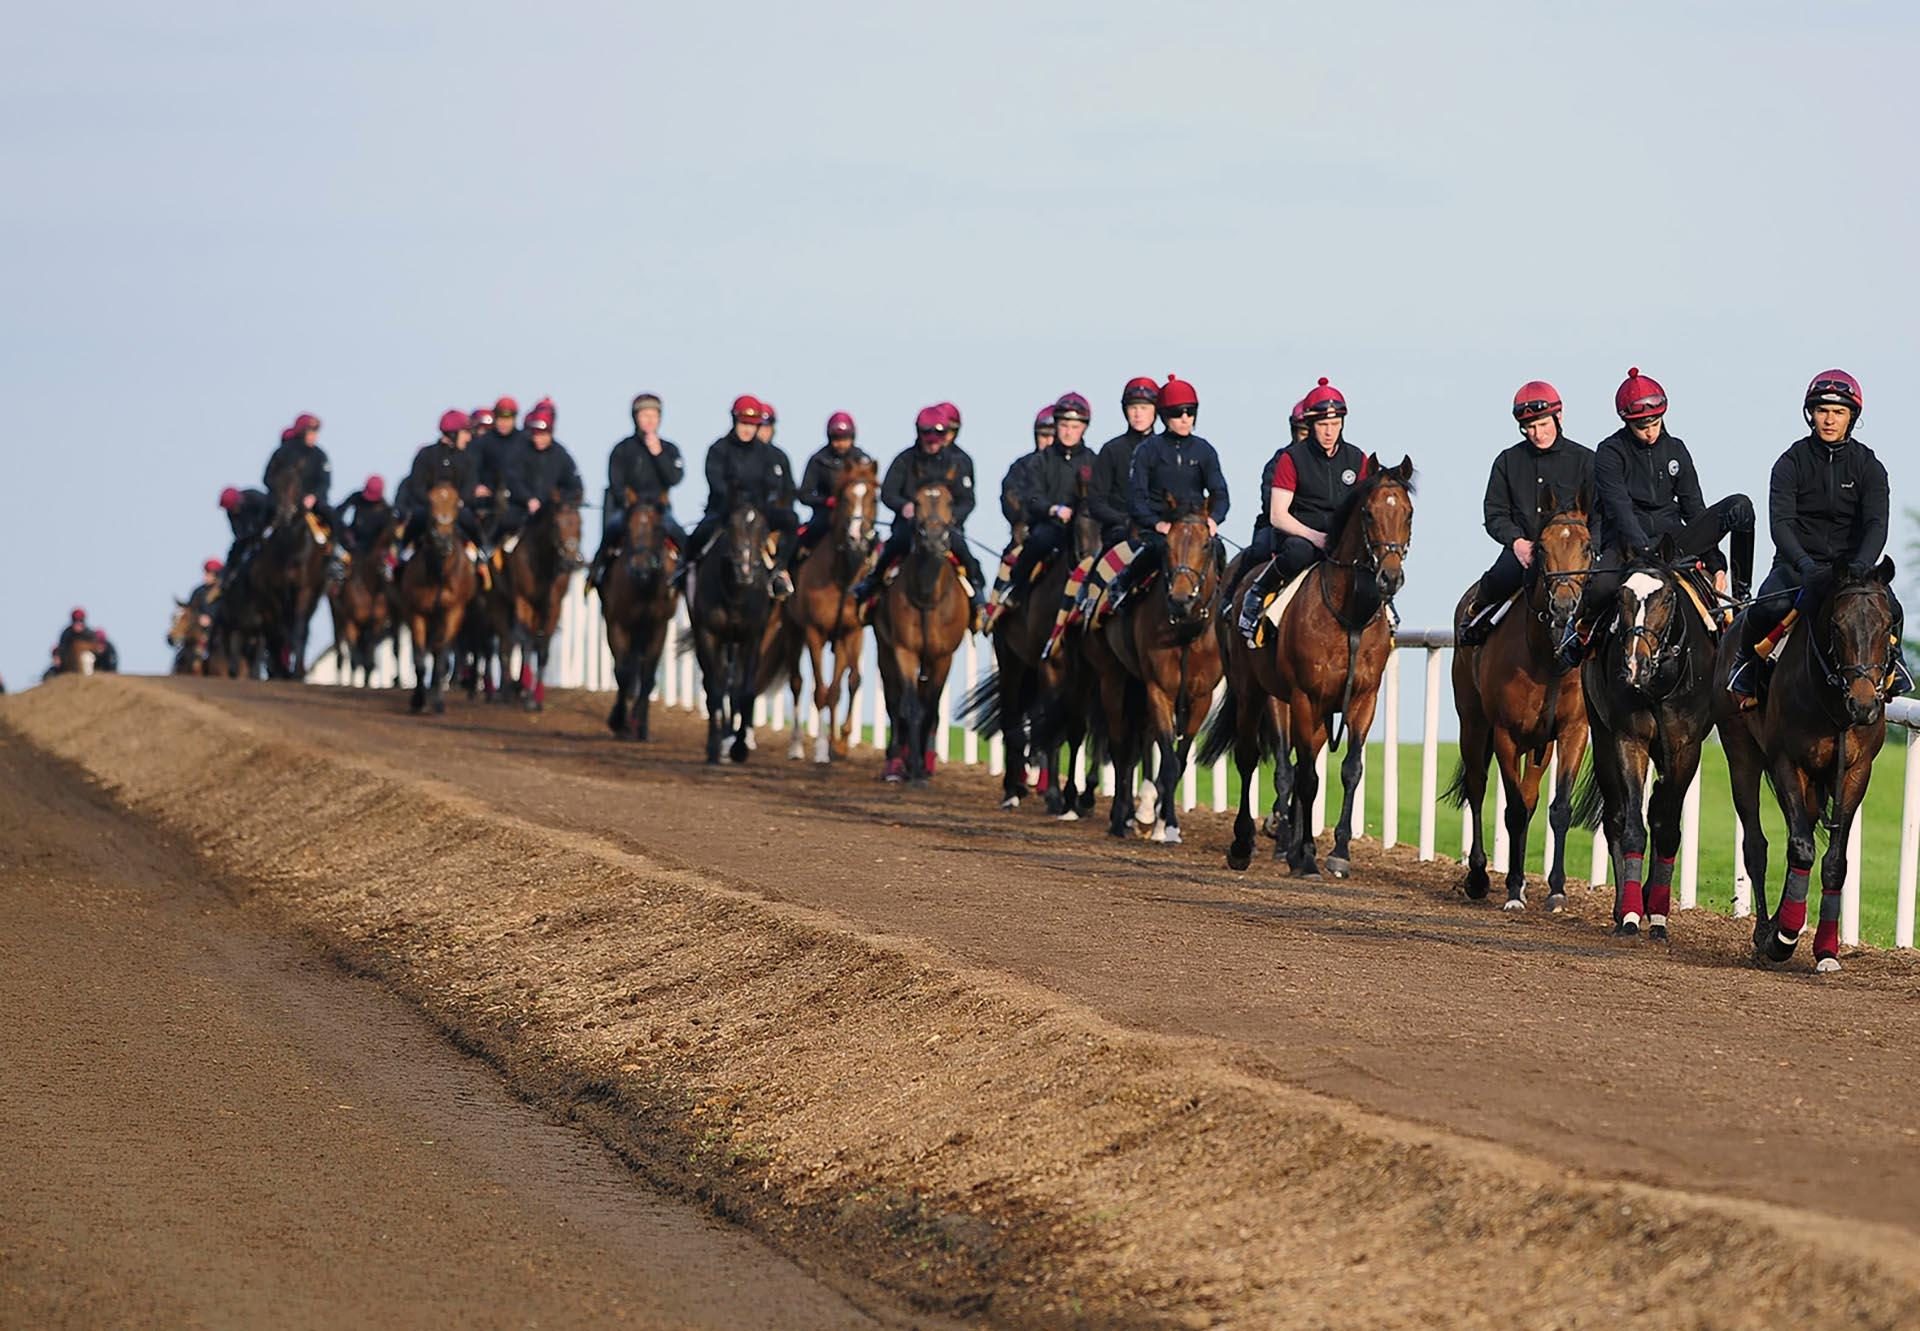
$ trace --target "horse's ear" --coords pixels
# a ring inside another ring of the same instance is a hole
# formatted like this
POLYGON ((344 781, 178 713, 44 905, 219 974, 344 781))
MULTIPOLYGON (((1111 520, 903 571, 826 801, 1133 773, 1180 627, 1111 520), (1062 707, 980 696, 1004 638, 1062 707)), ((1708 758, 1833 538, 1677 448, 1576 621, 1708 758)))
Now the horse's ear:
POLYGON ((1576 492, 1575 498, 1579 511, 1584 514, 1591 514, 1593 506, 1592 481, 1591 477, 1585 477, 1581 482, 1576 492))
POLYGON ((1414 474, 1414 467, 1410 455, 1403 455, 1402 461, 1392 470, 1392 474, 1403 484, 1410 484, 1414 474))
POLYGON ((1556 486, 1549 484, 1546 489, 1544 501, 1540 508, 1543 519, 1556 515, 1565 510, 1556 486))
POLYGON ((1652 551, 1654 559, 1661 565, 1669 565, 1675 560, 1675 541, 1673 532, 1666 532, 1661 535, 1656 542, 1652 551))
POLYGON ((174 603, 178 608, 183 609, 188 608, 188 602, 177 597, 173 597, 174 603))
POLYGON ((1873 575, 1875 579, 1884 585, 1891 586, 1896 573, 1896 566, 1891 556, 1883 556, 1873 575))

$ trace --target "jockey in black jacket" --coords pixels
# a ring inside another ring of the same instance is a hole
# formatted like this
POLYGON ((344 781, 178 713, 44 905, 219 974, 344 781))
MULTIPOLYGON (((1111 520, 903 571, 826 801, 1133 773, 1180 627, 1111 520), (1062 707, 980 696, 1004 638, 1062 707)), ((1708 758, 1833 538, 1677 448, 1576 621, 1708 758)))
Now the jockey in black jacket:
POLYGON ((776 538, 774 593, 777 599, 791 593, 791 582, 785 571, 785 551, 798 524, 794 508, 796 489, 790 464, 782 449, 758 439, 764 407, 755 397, 743 394, 732 403, 732 429, 709 446, 704 464, 708 493, 704 515, 690 536, 685 558, 676 573, 676 580, 686 580, 736 506, 751 506, 760 512, 776 538))
POLYGON ((496 533, 502 540, 523 530, 530 518, 551 502, 579 505, 584 499, 584 482, 570 452, 554 438, 551 408, 543 404, 528 412, 526 436, 505 467, 506 504, 496 508, 496 533))
POLYGON ((600 546, 593 562, 592 581, 599 587, 614 558, 620 553, 627 516, 627 493, 631 491, 634 503, 654 507, 660 514, 666 537, 684 550, 687 542, 686 534, 670 512, 670 490, 684 479, 684 462, 678 445, 659 436, 663 405, 658 395, 645 391, 634 398, 630 407, 635 431, 614 445, 608 460, 607 492, 600 546))
POLYGON ((895 456, 887 468, 882 487, 882 500, 896 516, 873 570, 852 589, 852 594, 865 610, 883 583, 887 572, 908 550, 912 543, 915 494, 926 485, 943 485, 951 499, 951 520, 957 536, 951 551, 961 562, 971 585, 974 621, 977 625, 985 593, 980 567, 966 539, 963 526, 977 504, 972 459, 952 441, 959 431, 958 412, 947 403, 924 408, 916 415, 916 442, 895 456))
POLYGON ((802 563, 831 528, 834 508, 843 473, 848 466, 873 460, 857 444, 857 427, 851 414, 840 410, 832 414, 826 425, 826 442, 809 456, 803 471, 798 498, 810 506, 809 519, 799 527, 793 546, 792 564, 802 563))
POLYGON ((423 535, 430 520, 429 497, 432 488, 443 483, 452 485, 461 498, 457 524, 467 540, 474 544, 482 562, 491 555, 479 521, 471 506, 476 488, 475 458, 469 450, 471 440, 470 417, 456 409, 449 409, 439 418, 439 439, 417 451, 408 474, 399 489, 397 507, 405 522, 401 541, 409 547, 423 535))
POLYGON ((315 415, 301 414, 281 437, 281 442, 269 459, 263 475, 263 488, 276 502, 282 486, 291 483, 302 502, 331 531, 338 527, 338 520, 329 502, 331 471, 327 455, 316 443, 321 423, 315 415))
POLYGON ((1010 469, 1008 484, 1016 490, 1015 498, 1026 534, 1003 578, 996 580, 995 593, 986 613, 984 626, 989 632, 1006 607, 1016 602, 1040 566, 1071 547, 1072 523, 1083 505, 1090 509, 1098 455, 1083 442, 1090 419, 1090 403, 1075 391, 1059 397, 1051 410, 1055 439, 1051 447, 1040 447, 1016 462, 1017 478, 1010 469))

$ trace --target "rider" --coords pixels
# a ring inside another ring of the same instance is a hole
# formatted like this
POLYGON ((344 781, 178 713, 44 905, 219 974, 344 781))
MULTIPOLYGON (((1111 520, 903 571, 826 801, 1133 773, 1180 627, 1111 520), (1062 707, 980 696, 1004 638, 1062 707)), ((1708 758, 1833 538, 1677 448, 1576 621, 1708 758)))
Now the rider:
POLYGON ((1082 577, 1077 573, 1067 586, 1050 638, 1049 651, 1056 645, 1072 622, 1081 617, 1100 599, 1109 578, 1132 559, 1136 551, 1129 508, 1128 488, 1132 457, 1141 443, 1152 437, 1160 389, 1155 380, 1142 376, 1127 381, 1120 399, 1128 428, 1101 445, 1095 461, 1089 509, 1101 526, 1103 549, 1082 577))
POLYGON ((470 500, 481 519, 490 521, 503 498, 498 493, 506 488, 504 478, 523 441, 523 436, 517 426, 518 404, 512 396, 501 396, 492 408, 490 425, 475 424, 469 417, 469 428, 475 432, 471 450, 475 485, 470 500))
POLYGON ((850 413, 840 411, 832 414, 826 425, 826 442, 809 457, 805 465, 798 498, 810 506, 811 516, 797 531, 791 563, 802 563, 829 530, 840 480, 846 467, 856 463, 874 461, 856 443, 856 425, 850 413))
POLYGON ((528 413, 525 438, 506 470, 507 506, 497 512, 496 531, 502 538, 517 535, 544 505, 556 501, 578 505, 584 500, 584 482, 570 452, 553 437, 554 409, 544 401, 528 413))
POLYGON ((1090 421, 1090 403, 1076 391, 1061 395, 1052 410, 1056 442, 1027 456, 1028 463, 1019 476, 1021 517, 1028 531, 1003 585, 996 584, 996 595, 988 610, 986 628, 1016 599, 1044 563, 1071 546, 1071 525, 1080 506, 1089 503, 1096 455, 1083 441, 1090 421))
POLYGON ((897 516, 872 570, 851 590, 864 611, 885 581, 888 570, 907 552, 913 538, 914 498, 921 487, 936 483, 947 489, 951 500, 951 520, 957 538, 951 549, 964 568, 971 587, 974 625, 979 623, 985 589, 979 566, 964 535, 964 523, 976 506, 973 460, 950 439, 959 432, 958 412, 947 403, 924 408, 915 416, 916 442, 895 456, 886 472, 880 497, 897 516))
POLYGON ((1326 554, 1334 522, 1348 497, 1369 472, 1368 455, 1344 438, 1344 420, 1349 410, 1343 395, 1324 378, 1294 407, 1289 426, 1307 431, 1273 456, 1265 470, 1261 507, 1256 516, 1254 533, 1241 567, 1258 569, 1241 604, 1237 627, 1251 644, 1267 597, 1326 554))
POLYGON ((776 538, 774 593, 778 600, 791 593, 791 581, 785 571, 784 550, 798 524, 794 513, 795 489, 789 460, 779 448, 757 438, 765 406, 749 394, 736 398, 731 407, 732 429, 709 446, 704 463, 708 492, 705 512, 688 540, 687 557, 676 571, 676 580, 686 580, 736 506, 750 506, 759 510, 776 538))
POLYGON ((608 459, 607 492, 600 545, 592 565, 591 581, 598 587, 621 548, 627 515, 626 494, 631 490, 636 504, 651 505, 659 511, 667 538, 682 549, 686 544, 686 535, 670 512, 670 490, 684 478, 684 464, 678 444, 661 437, 662 402, 657 394, 642 391, 630 404, 635 431, 615 445, 608 459))
POLYGON ((53 657, 57 663, 71 645, 78 639, 85 637, 96 641, 96 667, 98 663, 97 644, 102 636, 88 625, 85 608, 75 607, 70 613, 69 623, 62 631, 53 650, 53 657))
POLYGON ((1055 441, 1054 404, 1050 403, 1037 413, 1033 428, 1034 449, 1017 457, 1005 473, 1001 489, 1001 510, 1009 526, 1010 540, 1000 557, 985 612, 985 627, 989 632, 1010 587, 1012 570, 1028 535, 1028 527, 1023 496, 1028 475, 1055 441))
POLYGON ((771 403, 761 400, 761 416, 755 434, 756 441, 762 444, 773 445, 777 420, 775 409, 771 403))
POLYGON ((1728 562, 1718 549, 1721 538, 1732 536, 1731 592, 1736 600, 1745 600, 1751 585, 1755 514, 1750 498, 1733 493, 1710 506, 1705 504, 1695 464, 1684 442, 1663 427, 1669 400, 1659 382, 1631 368, 1615 394, 1616 413, 1625 424, 1596 447, 1594 464, 1592 533, 1595 557, 1578 612, 1559 651, 1562 664, 1571 669, 1586 655, 1595 627, 1618 593, 1622 566, 1668 534, 1674 538, 1674 554, 1699 558, 1713 574, 1717 591, 1728 593, 1728 562))
POLYGON ((1139 552, 1112 577, 1107 590, 1108 614, 1119 607, 1131 587, 1159 566, 1165 553, 1165 536, 1175 518, 1205 512, 1213 536, 1229 509, 1229 489, 1213 445, 1195 432, 1199 400, 1193 385, 1171 375, 1159 391, 1157 411, 1165 430, 1140 444, 1133 453, 1129 479, 1129 514, 1139 535, 1139 552))
POLYGON ((430 519, 429 496, 436 484, 452 484, 461 498, 457 522, 466 539, 474 545, 483 567, 491 553, 477 517, 470 506, 475 492, 475 458, 468 448, 472 438, 469 416, 457 409, 449 409, 438 419, 439 436, 435 442, 419 449, 398 492, 398 508, 405 520, 401 541, 410 548, 425 532, 430 519))
MULTIPOLYGON (((1889 531, 1890 501, 1887 471, 1870 448, 1852 435, 1865 403, 1857 380, 1837 368, 1817 374, 1805 392, 1802 409, 1811 433, 1790 446, 1773 464, 1769 490, 1770 530, 1775 549, 1773 564, 1746 616, 1727 687, 1744 706, 1754 705, 1758 691, 1757 648, 1762 641, 1774 637, 1789 611, 1805 596, 1817 600, 1842 567, 1862 575, 1879 563, 1889 531)), ((1904 611, 1894 597, 1892 693, 1904 693, 1914 685, 1903 652, 1904 611)))
POLYGON ((1524 438, 1498 454, 1491 468, 1483 505, 1483 527, 1502 548, 1499 557, 1480 579, 1456 629, 1460 646, 1482 645, 1492 628, 1492 614, 1523 588, 1533 554, 1550 493, 1567 497, 1592 490, 1593 452, 1562 434, 1563 402, 1556 388, 1544 381, 1528 381, 1515 394, 1511 412, 1524 438))
POLYGON ((219 597, 224 566, 221 560, 210 558, 204 561, 202 583, 193 590, 187 599, 187 608, 197 614, 206 614, 219 597))
POLYGON ((318 446, 317 437, 322 424, 318 417, 303 412, 282 435, 282 441, 270 458, 264 473, 263 484, 268 495, 277 496, 286 477, 295 478, 296 490, 304 504, 330 531, 338 526, 337 518, 328 502, 331 474, 327 454, 318 446))
POLYGON ((369 476, 363 486, 348 496, 338 507, 347 540, 344 546, 352 553, 359 553, 369 548, 382 532, 390 528, 394 515, 394 508, 385 498, 384 478, 376 474, 369 476))

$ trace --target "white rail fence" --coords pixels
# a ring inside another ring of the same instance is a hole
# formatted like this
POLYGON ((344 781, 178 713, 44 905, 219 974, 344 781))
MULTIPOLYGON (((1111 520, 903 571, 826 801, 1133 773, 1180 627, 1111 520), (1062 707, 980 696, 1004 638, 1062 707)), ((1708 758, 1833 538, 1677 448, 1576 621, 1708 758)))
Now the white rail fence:
MULTIPOLYGON (((1440 813, 1439 723, 1446 687, 1444 663, 1453 646, 1452 630, 1399 630, 1383 683, 1381 715, 1374 742, 1382 745, 1380 842, 1389 848, 1399 843, 1401 718, 1405 658, 1417 654, 1422 692, 1417 852, 1422 861, 1437 858, 1440 813)), ((616 678, 598 607, 577 575, 568 591, 550 663, 548 683, 564 688, 611 692, 616 678)), ((992 665, 982 641, 968 636, 940 709, 948 723, 937 730, 936 751, 942 764, 953 761, 954 729, 961 729, 959 762, 969 766, 984 762, 994 776, 1004 772, 1004 750, 997 734, 986 742, 956 717, 960 700, 992 665)), ((1915 943, 1916 883, 1920 881, 1920 741, 1905 745, 1903 809, 1897 875, 1895 945, 1911 949, 1915 943)), ((703 706, 694 656, 678 651, 687 624, 683 613, 672 626, 652 697, 664 705, 695 712, 703 706)), ((1698 777, 1686 795, 1675 896, 1680 910, 1698 906, 1701 784, 1698 777)), ((871 639, 867 640, 852 744, 886 747, 888 726, 871 639)), ((809 739, 818 737, 820 721, 810 703, 810 682, 801 695, 801 716, 793 716, 790 695, 783 689, 755 703, 755 725, 779 733, 801 726, 809 739)), ((1841 920, 1842 943, 1859 944, 1864 816, 1851 829, 1841 920)), ((1496 774, 1490 782, 1491 868, 1504 873, 1509 859, 1504 793, 1496 774)), ((1750 916, 1753 892, 1740 854, 1737 817, 1733 849, 1735 917, 1750 916)), ((1920 729, 1920 700, 1898 698, 1888 707, 1889 722, 1911 733, 1920 729)), ((1229 809, 1229 763, 1223 758, 1211 767, 1211 809, 1219 813, 1229 809)), ((1606 883, 1611 868, 1604 833, 1594 833, 1588 876, 1596 886, 1606 883)), ((1325 830, 1329 784, 1325 752, 1312 819, 1316 836, 1325 830)), ((1191 811, 1199 802, 1198 769, 1189 765, 1181 789, 1181 808, 1191 811)), ((339 683, 330 649, 309 673, 310 683, 339 683)), ((1366 832, 1365 769, 1355 799, 1355 835, 1366 832)), ((377 654, 376 680, 393 678, 393 652, 383 644, 377 654)), ((1541 872, 1552 856, 1551 834, 1542 815, 1541 872)), ((1467 811, 1461 810, 1460 858, 1464 861, 1471 836, 1467 811)), ((1109 764, 1096 774, 1101 795, 1112 795, 1113 774, 1109 764)), ((412 683, 411 648, 402 641, 400 664, 404 680, 412 683)), ((1254 773, 1250 803, 1260 809, 1260 773, 1254 773)), ((1550 769, 1542 788, 1543 805, 1557 773, 1550 769)), ((1082 781, 1094 778, 1082 756, 1082 781)))

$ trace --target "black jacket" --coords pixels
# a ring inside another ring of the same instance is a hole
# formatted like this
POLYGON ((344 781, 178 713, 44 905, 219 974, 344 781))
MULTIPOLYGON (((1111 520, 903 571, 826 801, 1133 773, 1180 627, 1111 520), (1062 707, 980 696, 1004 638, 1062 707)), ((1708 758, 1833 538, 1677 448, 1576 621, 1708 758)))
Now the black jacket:
POLYGON ((1676 531, 1706 509, 1693 459, 1683 441, 1665 431, 1650 445, 1640 443, 1624 426, 1601 442, 1594 456, 1595 549, 1624 555, 1649 549, 1661 535, 1676 531))
POLYGON ((429 493, 438 483, 452 484, 458 492, 463 505, 471 504, 476 480, 475 458, 471 451, 458 449, 442 440, 419 449, 414 458, 408 475, 399 488, 396 501, 401 512, 409 516, 426 508, 429 493))
POLYGON ((1591 488, 1594 468, 1593 451, 1563 436, 1543 451, 1523 439, 1499 452, 1491 468, 1483 506, 1484 528, 1497 543, 1509 547, 1517 539, 1537 540, 1544 518, 1552 516, 1550 494, 1563 502, 1570 502, 1583 486, 1591 488))
POLYGON ((363 490, 356 490, 343 501, 336 511, 339 518, 349 535, 351 549, 364 549, 377 534, 393 522, 394 507, 386 501, 367 501, 363 490))
POLYGON ((1311 437, 1288 445, 1275 454, 1264 471, 1260 507, 1253 526, 1256 532, 1269 525, 1274 479, 1282 457, 1291 459, 1295 481, 1289 512, 1296 520, 1317 531, 1331 534, 1336 518, 1352 491, 1366 475, 1366 453, 1343 438, 1330 457, 1311 437))
POLYGON ((331 479, 330 464, 324 451, 316 446, 309 446, 296 440, 278 445, 264 471, 263 483, 268 495, 278 495, 278 479, 287 474, 298 476, 297 494, 302 497, 312 494, 320 505, 327 505, 331 479))
POLYGON ((1083 502, 1080 496, 1081 479, 1084 472, 1090 496, 1097 456, 1084 442, 1069 449, 1057 442, 1045 450, 1032 455, 1033 463, 1024 471, 1021 497, 1024 520, 1030 525, 1048 519, 1048 510, 1058 504, 1077 509, 1083 502))
POLYGON ((1133 450, 1129 483, 1129 514, 1142 531, 1185 514, 1207 511, 1217 524, 1223 521, 1229 509, 1229 490, 1215 450, 1209 441, 1196 434, 1183 438, 1164 431, 1142 442, 1133 450))
POLYGON ((1026 522, 1024 497, 1028 487, 1027 474, 1038 465, 1044 452, 1051 449, 1037 450, 1023 454, 1015 459, 1006 472, 1001 489, 1001 504, 1003 515, 1011 528, 1026 522))
POLYGON ((231 531, 236 540, 251 540, 260 536, 272 522, 275 515, 275 503, 265 492, 255 489, 245 489, 240 492, 240 502, 228 515, 231 531))
POLYGON ((813 517, 817 520, 823 516, 829 501, 833 499, 837 491, 842 471, 850 464, 873 460, 855 444, 843 454, 837 453, 830 443, 823 445, 808 458, 797 496, 811 507, 813 517))
POLYGON ((916 443, 899 453, 889 465, 882 485, 882 499, 896 515, 912 502, 918 490, 925 485, 941 484, 950 492, 953 524, 963 525, 976 506, 973 461, 957 444, 948 443, 937 454, 929 454, 916 443))
POLYGON ((530 501, 537 500, 544 506, 556 499, 577 505, 584 497, 584 483, 575 462, 566 448, 556 438, 544 450, 535 448, 530 441, 523 442, 510 462, 506 475, 512 506, 523 510, 530 501))
POLYGON ((1130 521, 1129 486, 1132 458, 1140 443, 1154 436, 1152 432, 1138 433, 1128 430, 1108 440, 1100 446, 1096 461, 1090 505, 1091 512, 1100 523, 1108 540, 1121 540, 1130 521))
POLYGON ((504 436, 490 427, 484 431, 476 433, 467 450, 472 459, 475 483, 487 487, 495 496, 509 487, 511 467, 525 441, 525 433, 517 428, 504 436))
POLYGON ((649 453, 641 436, 634 434, 622 439, 613 447, 608 460, 608 504, 616 507, 623 506, 625 490, 632 489, 638 503, 649 504, 664 510, 670 501, 669 491, 684 479, 684 462, 678 446, 670 440, 661 439, 659 455, 649 453))
POLYGON ((1875 564, 1882 556, 1889 530, 1890 502, 1887 470, 1868 446, 1852 438, 1832 447, 1809 435, 1790 446, 1775 463, 1770 478, 1769 514, 1776 566, 1799 568, 1806 562, 1875 564))
POLYGON ((795 498, 795 483, 787 457, 779 447, 750 440, 742 444, 730 431, 711 444, 704 459, 708 491, 705 513, 709 516, 726 516, 737 506, 750 505, 764 512, 791 512, 795 498))

